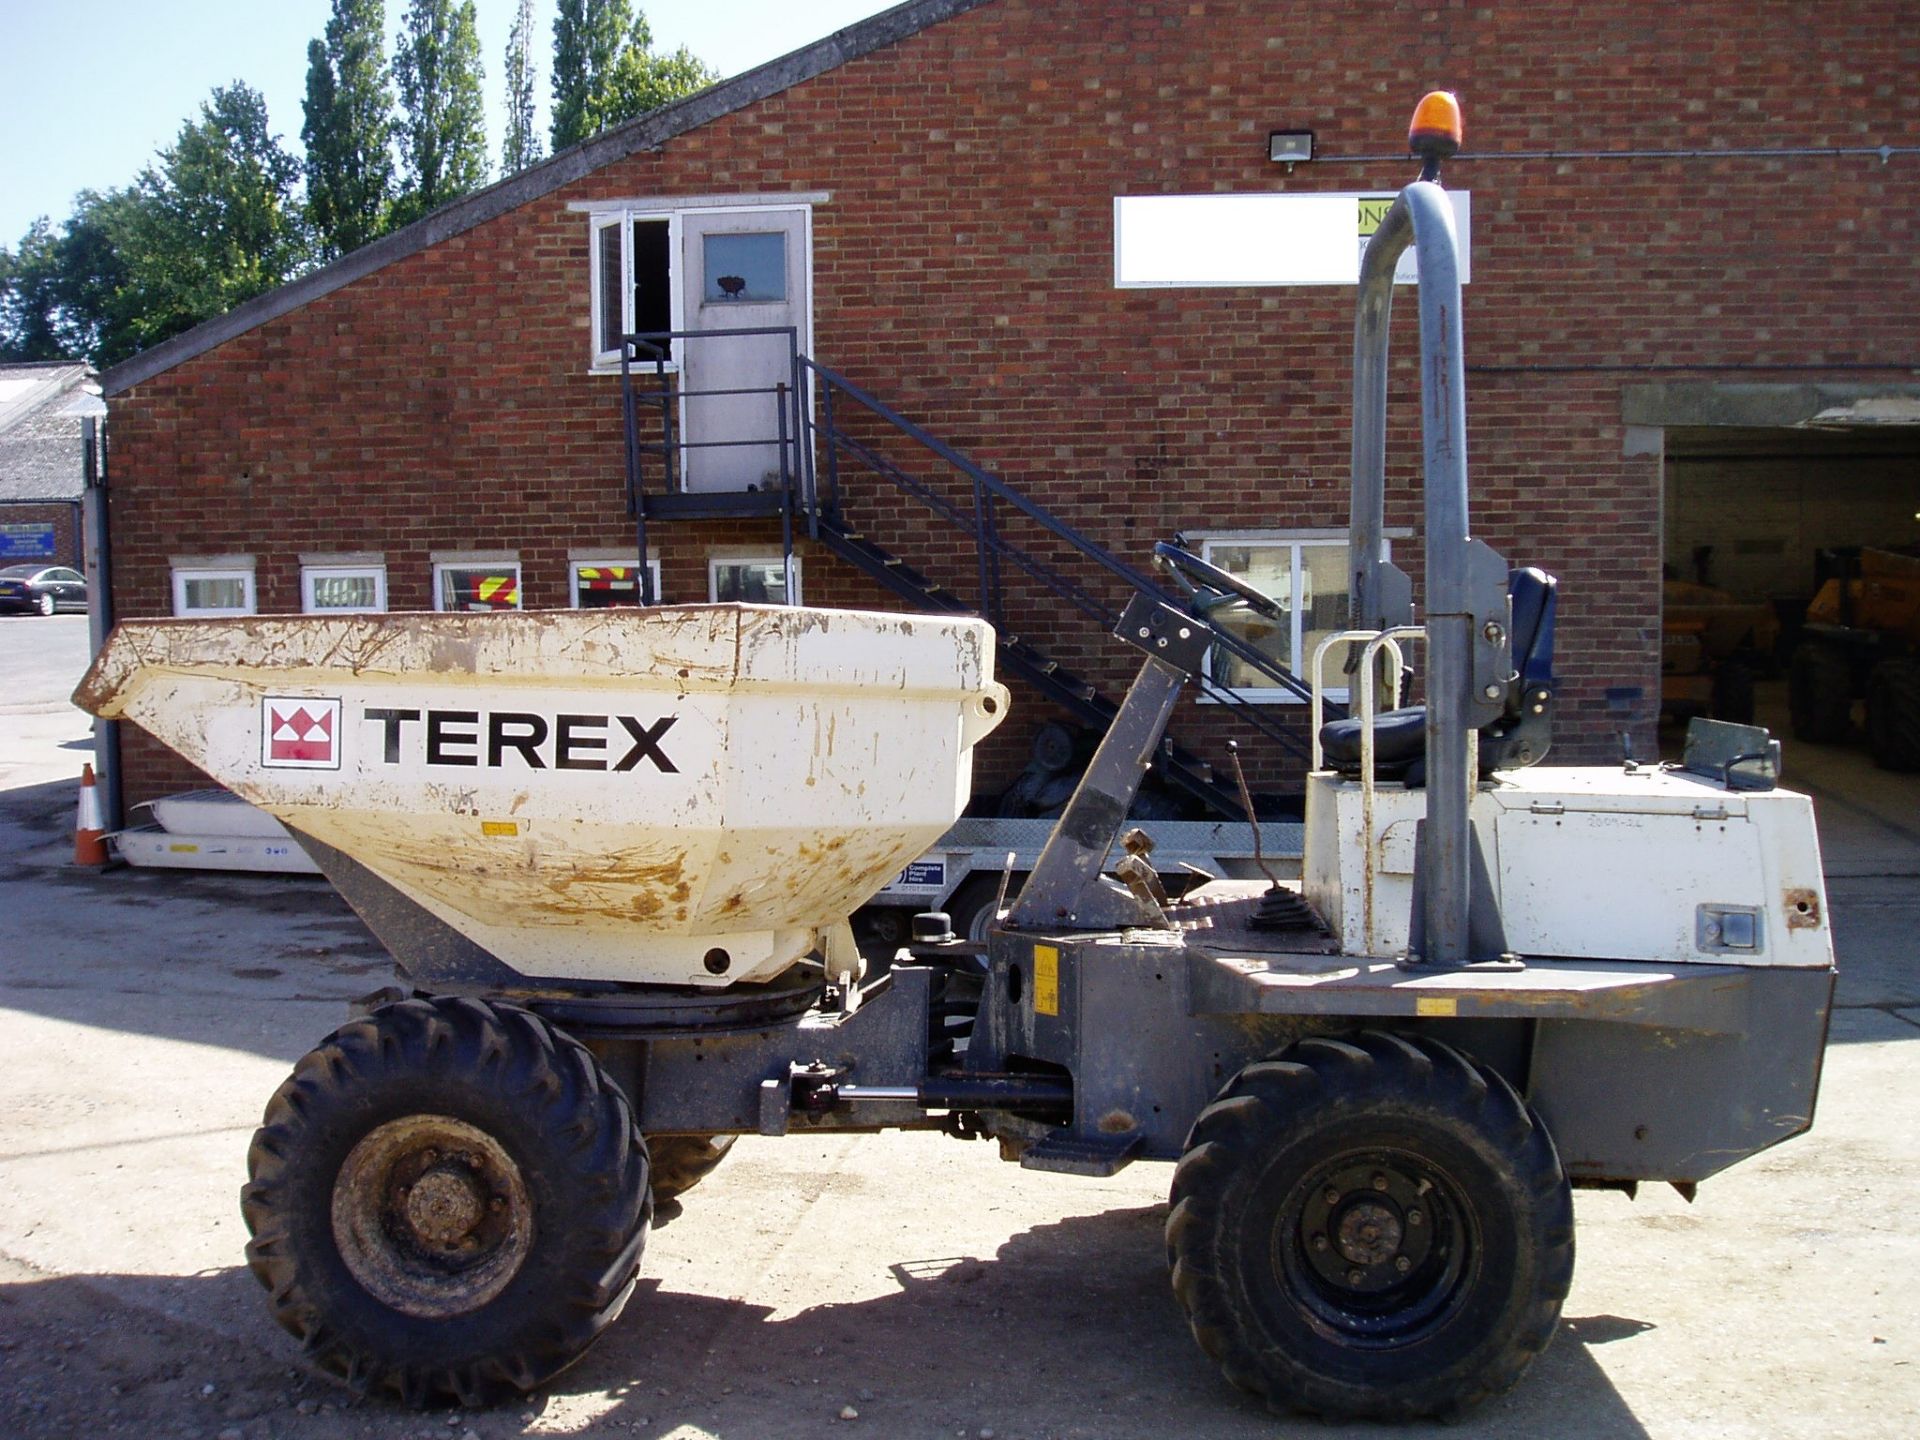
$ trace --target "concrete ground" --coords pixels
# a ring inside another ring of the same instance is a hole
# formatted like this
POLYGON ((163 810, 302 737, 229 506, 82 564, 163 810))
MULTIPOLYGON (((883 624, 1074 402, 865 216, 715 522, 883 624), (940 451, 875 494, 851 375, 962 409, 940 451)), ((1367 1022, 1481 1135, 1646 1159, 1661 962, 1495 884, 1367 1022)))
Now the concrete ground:
MULTIPOLYGON (((650 1241, 639 1294, 599 1347, 539 1398, 498 1410, 422 1416, 358 1402, 304 1367, 243 1265, 238 1198, 250 1128, 293 1060, 342 1019, 345 1001, 385 982, 379 948, 321 881, 155 872, 81 873, 66 863, 87 722, 63 700, 85 661, 83 620, 0 620, 0 1093, 0 1436, 374 1437, 629 1434, 647 1437, 1099 1437, 1339 1435, 1347 1428, 1265 1415, 1220 1380, 1186 1334, 1167 1288, 1160 1238, 1168 1170, 1140 1165, 1104 1182, 1038 1175, 1000 1164, 990 1147, 928 1136, 746 1141, 650 1241)), ((1817 794, 1843 977, 1814 1132, 1706 1184, 1692 1207, 1665 1189, 1578 1196, 1580 1264, 1557 1341, 1515 1391, 1445 1430, 1465 1436, 1909 1436, 1920 1408, 1920 1110, 1909 1099, 1920 1072, 1920 782, 1875 771, 1854 751, 1788 745, 1789 781, 1817 794)))

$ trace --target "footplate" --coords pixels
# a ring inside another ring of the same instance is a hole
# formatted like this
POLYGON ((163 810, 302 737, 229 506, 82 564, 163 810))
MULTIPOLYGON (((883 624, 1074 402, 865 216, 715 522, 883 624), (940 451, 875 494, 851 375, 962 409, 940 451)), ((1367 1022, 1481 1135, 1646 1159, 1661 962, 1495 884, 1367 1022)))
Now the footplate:
POLYGON ((1022 1168, 1098 1178, 1110 1177, 1134 1159, 1142 1148, 1144 1136, 1138 1133, 1115 1137, 1081 1138, 1059 1129, 1025 1150, 1020 1161, 1022 1168))

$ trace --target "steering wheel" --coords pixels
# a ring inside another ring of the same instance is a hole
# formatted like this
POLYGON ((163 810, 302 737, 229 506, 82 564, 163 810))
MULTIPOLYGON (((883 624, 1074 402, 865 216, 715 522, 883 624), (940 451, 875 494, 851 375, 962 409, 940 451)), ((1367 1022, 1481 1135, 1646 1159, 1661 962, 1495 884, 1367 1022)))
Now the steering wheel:
POLYGON ((1271 597, 1196 555, 1168 542, 1158 542, 1154 549, 1155 561, 1174 579, 1203 616, 1235 600, 1243 602, 1256 613, 1273 620, 1284 621, 1288 612, 1271 597))

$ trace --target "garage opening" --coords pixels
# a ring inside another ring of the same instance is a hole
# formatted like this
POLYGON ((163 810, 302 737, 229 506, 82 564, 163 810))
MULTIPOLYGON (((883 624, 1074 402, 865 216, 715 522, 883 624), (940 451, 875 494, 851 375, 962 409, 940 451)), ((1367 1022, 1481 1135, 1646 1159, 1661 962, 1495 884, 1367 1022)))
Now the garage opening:
POLYGON ((1663 720, 1680 724, 1697 714, 1761 722, 1806 744, 1867 745, 1892 768, 1920 768, 1920 426, 1855 425, 1831 428, 1669 427, 1664 442, 1663 720), (1878 714, 1867 701, 1879 689, 1878 714))

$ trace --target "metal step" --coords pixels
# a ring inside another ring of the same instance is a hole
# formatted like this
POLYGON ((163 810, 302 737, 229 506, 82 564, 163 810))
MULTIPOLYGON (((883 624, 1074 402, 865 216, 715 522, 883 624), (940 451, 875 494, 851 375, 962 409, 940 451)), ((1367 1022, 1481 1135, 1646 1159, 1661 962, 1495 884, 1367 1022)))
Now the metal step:
POLYGON ((1103 1178, 1112 1176, 1135 1158, 1143 1143, 1142 1136, 1079 1138, 1064 1129, 1052 1133, 1023 1152, 1020 1163, 1025 1169, 1103 1178))

